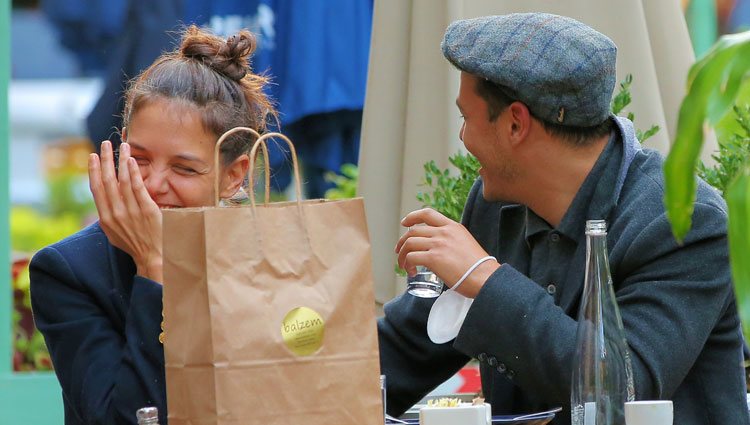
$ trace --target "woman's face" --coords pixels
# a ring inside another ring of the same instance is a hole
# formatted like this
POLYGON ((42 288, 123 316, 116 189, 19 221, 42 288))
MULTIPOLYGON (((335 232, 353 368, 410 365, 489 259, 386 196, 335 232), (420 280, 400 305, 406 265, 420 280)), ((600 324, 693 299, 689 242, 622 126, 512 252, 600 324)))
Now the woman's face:
MULTIPOLYGON (((194 207, 212 205, 214 189, 214 146, 218 136, 206 130, 202 124, 200 113, 193 107, 165 99, 155 99, 144 104, 133 114, 127 128, 123 130, 123 139, 130 144, 132 157, 136 160, 149 195, 160 208, 194 207)), ((221 171, 222 177, 220 184, 222 197, 229 197, 238 189, 244 176, 241 171, 236 173, 238 178, 232 178, 232 165, 221 171)))

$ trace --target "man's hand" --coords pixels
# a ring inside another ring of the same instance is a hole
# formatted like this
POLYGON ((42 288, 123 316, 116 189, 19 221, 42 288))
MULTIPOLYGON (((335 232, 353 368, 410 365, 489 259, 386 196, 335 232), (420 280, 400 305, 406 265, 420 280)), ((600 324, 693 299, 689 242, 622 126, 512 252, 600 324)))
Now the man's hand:
POLYGON ((112 244, 130 255, 136 264, 138 274, 160 283, 163 281, 162 270, 162 235, 161 212, 158 206, 148 194, 135 159, 131 158, 129 145, 123 142, 120 147, 119 176, 115 174, 112 144, 108 141, 104 141, 101 146, 101 159, 96 153, 89 156, 89 182, 100 219, 100 225, 112 244))
MULTIPOLYGON (((409 213, 400 223, 409 229, 399 240, 395 249, 398 254, 398 264, 411 275, 416 274, 416 266, 422 265, 436 273, 449 287, 453 286, 476 261, 488 255, 486 251, 480 246, 464 226, 451 220, 433 209, 426 208, 409 213)), ((489 277, 501 265, 496 261, 485 261, 471 273, 457 291, 467 297, 474 298, 489 277)))

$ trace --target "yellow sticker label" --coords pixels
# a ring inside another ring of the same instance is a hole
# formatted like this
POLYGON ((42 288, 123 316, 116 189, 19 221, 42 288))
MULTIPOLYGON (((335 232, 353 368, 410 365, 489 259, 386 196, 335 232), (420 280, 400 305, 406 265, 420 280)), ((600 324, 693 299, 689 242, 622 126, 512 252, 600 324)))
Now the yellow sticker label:
POLYGON ((323 342, 325 324, 321 316, 315 311, 306 307, 299 307, 292 310, 285 316, 281 325, 281 332, 283 340, 289 349, 295 354, 299 356, 307 356, 313 354, 319 350, 323 342))

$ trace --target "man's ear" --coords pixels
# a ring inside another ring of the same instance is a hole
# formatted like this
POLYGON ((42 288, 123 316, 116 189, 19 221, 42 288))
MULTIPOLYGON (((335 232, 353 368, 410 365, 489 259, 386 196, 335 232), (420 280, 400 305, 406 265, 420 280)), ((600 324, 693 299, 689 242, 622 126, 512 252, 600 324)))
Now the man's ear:
POLYGON ((521 102, 517 101, 508 106, 508 113, 511 123, 510 140, 511 144, 518 144, 524 141, 528 135, 530 130, 532 117, 527 106, 521 102))
POLYGON ((250 161, 247 154, 242 154, 228 165, 221 170, 222 175, 219 194, 220 198, 227 199, 235 195, 243 183, 249 169, 250 161))

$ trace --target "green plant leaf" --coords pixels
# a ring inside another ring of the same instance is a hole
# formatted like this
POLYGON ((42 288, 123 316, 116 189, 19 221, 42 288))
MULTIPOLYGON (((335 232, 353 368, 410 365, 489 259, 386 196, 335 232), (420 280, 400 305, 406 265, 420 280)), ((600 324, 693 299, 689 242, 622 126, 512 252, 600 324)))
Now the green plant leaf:
POLYGON ((699 156, 703 142, 703 126, 706 121, 715 122, 722 116, 735 99, 742 80, 750 68, 750 32, 723 36, 706 55, 691 67, 688 79, 688 92, 681 105, 678 118, 677 136, 665 163, 665 207, 676 239, 681 242, 690 229, 696 188, 695 174, 699 156))
POLYGON ((641 130, 637 130, 637 136, 638 140, 642 143, 657 133, 660 129, 659 125, 654 125, 646 131, 644 132, 639 131, 641 130))
MULTIPOLYGON (((623 81, 620 82, 620 87, 617 93, 613 97, 610 107, 612 114, 617 115, 624 111, 625 108, 632 102, 631 87, 633 80, 632 74, 628 74, 623 81)), ((636 138, 642 143, 649 138, 658 132, 660 128, 656 125, 652 125, 648 130, 644 132, 638 129, 636 131, 636 138)), ((633 112, 627 112, 625 117, 634 123, 635 119, 633 112)))
POLYGON ((620 113, 626 106, 630 104, 632 100, 630 91, 630 87, 633 79, 632 74, 628 74, 624 80, 620 84, 620 88, 617 94, 612 99, 610 108, 612 113, 616 115, 620 113))
POLYGON ((357 180, 359 175, 358 166, 350 163, 344 163, 341 167, 341 174, 346 177, 350 180, 357 180))
MULTIPOLYGON (((732 114, 735 118, 737 133, 731 134, 717 132, 719 139, 719 151, 711 155, 716 164, 709 167, 702 163, 698 164, 697 174, 711 185, 720 190, 725 198, 729 184, 740 171, 744 163, 750 156, 750 129, 745 124, 750 121, 750 104, 742 107, 735 106, 732 114)), ((726 119, 722 119, 726 124, 726 119)))
POLYGON ((464 205, 472 184, 478 176, 479 162, 471 154, 459 152, 448 158, 449 162, 459 173, 446 169, 441 170, 432 159, 424 164, 425 175, 421 185, 428 187, 430 191, 418 192, 417 198, 424 206, 432 208, 454 221, 460 220, 464 205))
POLYGON ((741 171, 729 186, 726 195, 729 211, 729 241, 731 265, 738 308, 744 331, 750 330, 750 257, 747 257, 750 253, 750 162, 746 161, 741 171))
POLYGON ((359 175, 358 168, 355 164, 344 163, 340 168, 340 175, 332 172, 326 172, 324 175, 324 179, 329 182, 333 183, 335 187, 328 189, 323 196, 328 199, 347 199, 356 197, 359 175))

